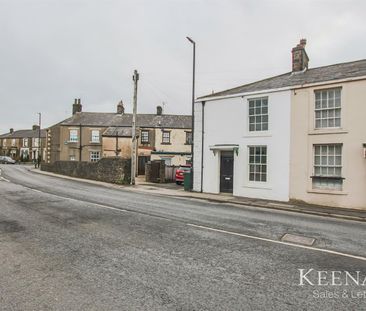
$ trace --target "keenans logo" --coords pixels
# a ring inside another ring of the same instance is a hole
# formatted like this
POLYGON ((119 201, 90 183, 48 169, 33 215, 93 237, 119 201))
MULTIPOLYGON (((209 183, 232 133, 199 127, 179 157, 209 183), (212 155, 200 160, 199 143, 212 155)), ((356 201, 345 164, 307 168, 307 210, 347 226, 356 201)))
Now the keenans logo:
POLYGON ((348 271, 319 271, 312 269, 298 269, 299 273, 299 286, 303 286, 307 285, 314 286, 366 286, 366 274, 359 271, 350 272, 348 271))

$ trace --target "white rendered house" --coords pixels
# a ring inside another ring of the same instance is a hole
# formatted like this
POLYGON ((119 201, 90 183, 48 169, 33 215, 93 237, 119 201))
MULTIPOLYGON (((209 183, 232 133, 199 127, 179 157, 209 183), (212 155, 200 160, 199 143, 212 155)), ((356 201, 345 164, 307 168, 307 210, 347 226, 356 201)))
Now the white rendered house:
POLYGON ((365 209, 366 135, 364 117, 365 106, 366 60, 361 60, 313 68, 308 68, 309 59, 305 50, 306 40, 302 39, 298 45, 292 49, 292 71, 281 75, 199 98, 195 104, 194 157, 194 190, 212 193, 229 192, 236 196, 284 201, 298 200, 313 204, 352 208, 365 209))
POLYGON ((290 143, 290 107, 291 95, 290 90, 283 89, 255 90, 251 86, 249 92, 242 92, 241 87, 237 91, 233 89, 201 98, 195 103, 194 164, 194 191, 213 193, 227 192, 237 196, 287 201, 289 197, 290 143))

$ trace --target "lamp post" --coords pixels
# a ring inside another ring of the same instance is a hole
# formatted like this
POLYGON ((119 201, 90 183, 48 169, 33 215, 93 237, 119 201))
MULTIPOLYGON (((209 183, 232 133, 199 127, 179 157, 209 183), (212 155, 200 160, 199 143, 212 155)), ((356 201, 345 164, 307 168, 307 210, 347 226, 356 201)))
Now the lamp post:
POLYGON ((192 167, 191 172, 191 191, 193 188, 193 180, 194 171, 193 167, 194 159, 194 113, 195 93, 195 57, 196 45, 195 41, 190 38, 191 37, 186 37, 189 42, 193 45, 193 64, 192 83, 192 133, 191 152, 191 163, 192 167))

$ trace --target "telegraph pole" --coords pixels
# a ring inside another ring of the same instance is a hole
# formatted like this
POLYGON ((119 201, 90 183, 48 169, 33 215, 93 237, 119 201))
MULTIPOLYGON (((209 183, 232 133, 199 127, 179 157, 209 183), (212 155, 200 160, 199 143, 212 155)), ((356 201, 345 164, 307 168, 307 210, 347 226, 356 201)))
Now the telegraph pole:
POLYGON ((38 113, 39 117, 39 123, 38 140, 38 157, 37 161, 38 165, 38 169, 40 167, 41 159, 42 159, 42 155, 41 152, 42 154, 41 137, 41 113, 38 113))
POLYGON ((136 130, 136 125, 137 105, 137 89, 139 77, 137 70, 134 70, 133 80, 134 82, 134 89, 133 104, 133 108, 132 129, 132 140, 131 161, 131 185, 135 185, 136 165, 136 152, 137 147, 136 130))

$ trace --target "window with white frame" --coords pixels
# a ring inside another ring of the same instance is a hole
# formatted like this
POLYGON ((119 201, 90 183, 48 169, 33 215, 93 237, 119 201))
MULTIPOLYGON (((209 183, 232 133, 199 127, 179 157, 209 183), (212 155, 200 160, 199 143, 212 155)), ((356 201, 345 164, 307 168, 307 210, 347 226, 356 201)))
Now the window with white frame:
POLYGON ((335 128, 341 126, 341 88, 332 89, 315 91, 315 129, 322 128, 335 128))
POLYGON ((69 141, 72 142, 78 142, 78 130, 74 129, 71 129, 69 133, 70 134, 69 137, 69 141))
POLYGON ((16 145, 16 139, 12 139, 12 144, 11 142, 12 146, 14 146, 16 145))
POLYGON ((90 140, 94 143, 99 143, 100 141, 100 131, 98 130, 92 130, 91 134, 92 136, 92 140, 90 140))
POLYGON ((313 188, 318 189, 342 190, 343 179, 342 176, 342 144, 325 144, 323 145, 314 145, 314 176, 312 176, 312 180, 313 188))
POLYGON ((249 113, 248 112, 249 118, 249 131, 267 131, 268 129, 268 98, 258 98, 254 99, 249 99, 248 101, 249 113))
POLYGON ((162 134, 162 143, 165 144, 170 144, 170 131, 163 131, 162 134))
POLYGON ((141 133, 141 143, 149 143, 149 131, 145 130, 142 130, 141 133))
POLYGON ((91 151, 90 154, 90 161, 92 162, 96 162, 100 160, 100 152, 98 151, 91 151))
POLYGON ((75 161, 76 159, 75 155, 70 155, 69 158, 70 161, 75 161))
POLYGON ((23 138, 23 147, 28 147, 28 138, 23 138))
POLYGON ((266 182, 267 180, 267 146, 249 146, 249 181, 260 182, 266 182))
POLYGON ((33 138, 33 147, 39 147, 39 138, 33 138))

